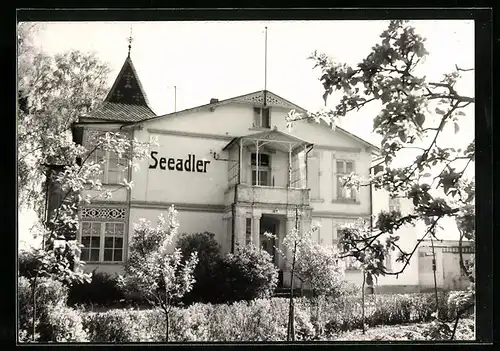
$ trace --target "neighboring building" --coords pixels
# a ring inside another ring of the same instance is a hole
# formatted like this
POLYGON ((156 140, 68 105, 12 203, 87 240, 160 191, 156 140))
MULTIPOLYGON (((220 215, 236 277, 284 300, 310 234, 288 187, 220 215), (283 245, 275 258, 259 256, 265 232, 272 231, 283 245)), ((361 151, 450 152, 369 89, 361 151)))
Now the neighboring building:
MULTIPOLYGON (((335 245, 338 241, 337 230, 340 225, 358 218, 369 218, 371 214, 389 208, 387 193, 364 187, 348 189, 340 186, 339 177, 353 171, 365 177, 369 177, 373 158, 378 155, 377 147, 340 128, 332 129, 326 122, 297 121, 289 131, 284 118, 290 110, 306 111, 302 108, 269 91, 260 91, 224 100, 211 99, 209 104, 157 117, 151 109, 129 54, 104 103, 88 115, 80 118, 73 128, 75 140, 86 145, 89 130, 120 131, 140 141, 156 140, 159 146, 153 149, 149 157, 139 163, 140 171, 132 171, 125 158, 97 150, 94 156, 107 158, 101 181, 114 194, 111 200, 94 200, 91 205, 82 204, 79 211, 80 223, 78 238, 84 246, 82 256, 88 271, 96 269, 107 272, 122 272, 134 224, 142 217, 155 223, 158 215, 174 204, 179 213, 180 233, 213 232, 224 253, 232 252, 237 245, 252 243, 268 251, 281 271, 284 286, 290 283, 286 263, 273 249, 293 226, 299 212, 299 229, 305 232, 314 220, 322 226, 314 238, 318 243, 335 245), (131 191, 117 184, 124 178, 134 181, 131 191), (272 242, 263 235, 266 230, 277 234, 279 242, 272 242)), ((406 271, 397 277, 387 276, 379 279, 376 289, 392 291, 418 291, 418 257, 414 257, 406 271)), ((402 248, 411 248, 416 242, 415 232, 410 230, 401 240, 402 248)), ((349 280, 361 282, 361 271, 351 269, 346 273, 349 280)), ((399 266, 391 256, 386 263, 395 270, 399 266)))
MULTIPOLYGON (((465 289, 471 284, 465 272, 460 267, 459 261, 460 257, 460 250, 458 241, 454 240, 433 241, 434 251, 433 256, 432 244, 430 240, 424 240, 418 250, 419 256, 419 277, 420 291, 428 291, 434 289, 434 273, 432 267, 432 260, 435 254, 436 264, 436 285, 439 290, 461 290, 465 289)), ((474 247, 470 241, 466 241, 462 243, 462 255, 466 268, 474 254, 474 247)))

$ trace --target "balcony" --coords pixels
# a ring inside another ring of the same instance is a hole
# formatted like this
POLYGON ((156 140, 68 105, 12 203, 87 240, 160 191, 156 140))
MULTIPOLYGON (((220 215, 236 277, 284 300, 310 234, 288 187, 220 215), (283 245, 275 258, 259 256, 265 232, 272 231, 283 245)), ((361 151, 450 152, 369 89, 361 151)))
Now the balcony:
POLYGON ((237 189, 236 200, 235 197, 235 187, 232 187, 225 192, 225 199, 226 205, 230 205, 234 203, 257 203, 279 205, 309 205, 309 189, 260 186, 254 186, 246 184, 235 185, 237 189))

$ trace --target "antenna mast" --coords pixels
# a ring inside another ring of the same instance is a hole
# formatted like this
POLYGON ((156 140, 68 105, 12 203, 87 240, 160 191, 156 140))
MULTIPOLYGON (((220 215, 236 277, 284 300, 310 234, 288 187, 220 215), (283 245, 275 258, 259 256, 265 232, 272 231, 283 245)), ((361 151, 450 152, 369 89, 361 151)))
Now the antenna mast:
POLYGON ((265 52, 264 73, 264 100, 263 105, 266 106, 267 98, 267 25, 265 28, 265 52))

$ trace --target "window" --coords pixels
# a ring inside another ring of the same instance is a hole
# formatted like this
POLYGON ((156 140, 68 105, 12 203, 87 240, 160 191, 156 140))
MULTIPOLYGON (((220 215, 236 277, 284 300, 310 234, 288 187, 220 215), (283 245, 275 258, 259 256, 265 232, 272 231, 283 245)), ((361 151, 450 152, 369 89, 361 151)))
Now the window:
POLYGON ((125 223, 121 222, 113 222, 109 223, 105 222, 84 222, 81 223, 81 242, 83 246, 81 254, 81 260, 89 262, 123 262, 124 238, 125 223))
POLYGON ((382 165, 376 165, 373 169, 373 174, 376 175, 384 171, 384 166, 382 165))
POLYGON ((250 244, 251 240, 251 236, 252 232, 251 233, 252 225, 252 219, 250 218, 246 218, 246 243, 247 245, 250 244))
POLYGON ((99 162, 104 161, 101 165, 101 172, 98 179, 100 179, 102 184, 117 184, 122 183, 123 179, 127 179, 128 171, 128 162, 124 154, 120 158, 118 154, 110 151, 105 151, 101 149, 97 149, 93 152, 92 157, 95 162, 99 162))
POLYGON ((257 161, 256 163, 257 155, 254 153, 251 154, 252 178, 252 185, 270 186, 270 174, 271 176, 270 167, 270 159, 269 155, 265 154, 259 154, 259 161, 258 166, 259 178, 257 182, 257 161))
POLYGON ((337 199, 345 200, 349 200, 356 201, 356 195, 357 191, 355 187, 350 187, 344 186, 344 182, 342 178, 354 172, 354 161, 348 161, 336 160, 336 168, 337 190, 337 199))
POLYGON ((270 108, 267 107, 265 108, 254 107, 254 127, 263 128, 270 128, 270 108))
POLYGON ((389 201, 389 210, 390 212, 395 211, 401 212, 401 208, 400 199, 396 198, 390 198, 389 201))

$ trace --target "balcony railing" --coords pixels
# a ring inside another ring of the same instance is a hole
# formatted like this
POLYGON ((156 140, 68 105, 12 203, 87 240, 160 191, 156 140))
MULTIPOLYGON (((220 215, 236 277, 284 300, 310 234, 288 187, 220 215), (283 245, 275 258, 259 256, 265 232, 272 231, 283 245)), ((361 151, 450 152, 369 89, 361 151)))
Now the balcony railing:
POLYGON ((235 187, 230 188, 225 194, 226 204, 229 205, 235 202, 262 203, 281 205, 309 205, 309 189, 291 188, 264 186, 254 186, 245 184, 236 185, 237 189, 236 200, 234 195, 235 187))

